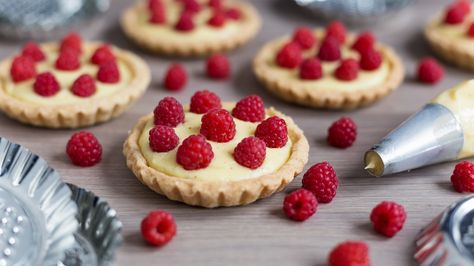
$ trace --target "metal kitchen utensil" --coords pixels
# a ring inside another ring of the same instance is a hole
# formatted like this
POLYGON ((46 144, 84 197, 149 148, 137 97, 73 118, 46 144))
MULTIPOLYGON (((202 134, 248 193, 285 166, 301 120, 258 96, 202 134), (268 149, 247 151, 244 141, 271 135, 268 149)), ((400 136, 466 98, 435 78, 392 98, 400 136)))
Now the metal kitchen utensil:
POLYGON ((0 265, 55 265, 64 255, 65 250, 73 246, 74 242, 73 233, 79 228, 75 217, 77 210, 76 204, 71 200, 71 192, 67 185, 63 183, 55 170, 49 167, 44 160, 27 149, 4 138, 0 138, 0 265))

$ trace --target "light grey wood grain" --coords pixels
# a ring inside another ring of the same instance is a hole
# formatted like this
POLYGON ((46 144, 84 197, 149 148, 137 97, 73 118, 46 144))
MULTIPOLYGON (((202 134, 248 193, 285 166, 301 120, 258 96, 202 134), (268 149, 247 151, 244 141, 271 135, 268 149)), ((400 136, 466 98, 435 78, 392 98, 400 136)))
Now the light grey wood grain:
MULTIPOLYGON (((258 48, 270 39, 289 32, 297 25, 322 25, 319 21, 303 13, 288 0, 265 0, 253 1, 263 16, 264 24, 259 36, 248 45, 229 54, 234 69, 231 81, 211 81, 203 76, 203 60, 177 60, 149 55, 125 39, 118 26, 118 15, 131 1, 115 0, 106 18, 81 31, 87 38, 110 41, 122 47, 135 51, 146 59, 152 70, 153 81, 145 96, 132 108, 122 116, 110 122, 87 129, 98 136, 104 147, 103 161, 93 168, 77 168, 69 163, 64 151, 67 140, 75 130, 52 130, 28 127, 0 115, 0 135, 26 146, 46 159, 67 181, 92 190, 106 199, 117 211, 124 225, 123 232, 125 241, 116 258, 116 265, 295 265, 313 266, 325 264, 327 253, 336 243, 349 239, 357 239, 369 242, 373 265, 408 265, 412 263, 413 240, 417 231, 449 204, 463 196, 450 189, 449 177, 455 163, 447 163, 384 178, 373 178, 363 171, 361 163, 363 152, 431 98, 446 88, 472 77, 472 74, 446 66, 446 78, 435 86, 420 85, 412 78, 417 59, 431 54, 421 35, 421 31, 426 20, 447 2, 441 0, 419 1, 400 15, 364 29, 374 30, 379 39, 393 46, 402 57, 407 70, 406 82, 396 91, 371 107, 349 112, 333 112, 307 109, 283 103, 270 95, 257 83, 250 70, 250 63, 258 48), (294 118, 305 132, 311 146, 308 166, 325 159, 334 165, 341 183, 337 196, 331 204, 321 204, 316 215, 304 223, 291 222, 282 216, 281 207, 284 194, 300 186, 301 177, 297 177, 284 192, 245 207, 225 208, 209 210, 172 202, 141 185, 126 167, 121 148, 128 131, 139 117, 151 111, 160 98, 170 94, 161 89, 160 82, 167 65, 173 61, 183 62, 190 73, 189 84, 183 92, 171 94, 186 103, 195 90, 207 88, 216 92, 225 100, 236 100, 251 93, 261 94, 268 106, 272 105, 294 118), (139 224, 143 216, 153 209, 169 210, 175 216, 178 227, 178 234, 169 245, 159 249, 146 246, 140 237, 139 224), (375 235, 370 227, 368 216, 373 206, 383 200, 394 200, 404 205, 409 213, 404 230, 391 240, 375 235), (325 142, 326 131, 330 123, 343 115, 351 116, 359 125, 359 136, 354 146, 346 150, 339 150, 327 146, 325 142)), ((0 45, 0 57, 7 56, 18 50, 20 44, 2 41, 0 45)))

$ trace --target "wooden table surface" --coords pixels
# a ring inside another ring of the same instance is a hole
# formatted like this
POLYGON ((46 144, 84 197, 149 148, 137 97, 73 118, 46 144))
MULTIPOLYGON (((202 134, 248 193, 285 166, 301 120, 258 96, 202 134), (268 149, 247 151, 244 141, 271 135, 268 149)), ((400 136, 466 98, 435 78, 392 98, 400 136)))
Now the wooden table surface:
MULTIPOLYGON (((425 21, 435 12, 444 6, 446 1, 438 0, 419 1, 398 16, 382 21, 375 26, 361 28, 373 30, 380 40, 393 46, 403 59, 407 72, 405 81, 398 90, 370 107, 348 112, 334 112, 308 109, 284 103, 268 94, 256 81, 250 69, 250 62, 260 46, 270 39, 290 32, 297 25, 322 25, 319 21, 299 10, 290 0, 261 0, 252 2, 262 14, 264 23, 259 35, 247 45, 229 54, 233 68, 231 81, 213 81, 206 78, 203 72, 204 60, 179 60, 154 56, 140 50, 125 38, 118 25, 118 14, 132 2, 115 0, 107 17, 81 31, 87 38, 107 41, 134 51, 146 59, 153 73, 153 81, 145 95, 133 107, 120 117, 110 122, 89 128, 103 144, 103 161, 95 167, 83 168, 72 166, 65 153, 66 141, 75 130, 52 130, 25 126, 0 114, 0 136, 24 145, 47 160, 62 176, 65 180, 86 188, 105 198, 116 209, 123 224, 124 243, 116 256, 115 265, 325 265, 328 251, 339 242, 350 239, 368 241, 373 265, 412 265, 413 241, 417 232, 448 205, 463 196, 452 190, 449 178, 455 163, 447 163, 382 178, 371 177, 363 170, 362 161, 363 152, 426 102, 443 90, 471 77, 470 73, 445 65, 445 79, 435 86, 418 84, 413 77, 417 60, 431 53, 421 34, 425 21), (151 111, 162 96, 171 95, 186 103, 195 91, 205 88, 217 92, 223 100, 237 100, 251 93, 261 94, 267 106, 273 105, 293 118, 304 131, 311 147, 307 168, 313 164, 325 160, 333 164, 340 179, 340 186, 336 197, 331 204, 320 204, 316 215, 302 224, 284 218, 281 208, 284 194, 301 186, 300 175, 283 192, 245 207, 210 209, 197 208, 174 202, 156 194, 141 184, 127 168, 122 153, 122 144, 129 130, 139 117, 151 111), (153 209, 164 209, 174 214, 178 228, 178 234, 169 245, 162 248, 152 248, 143 243, 139 230, 140 220, 153 209), (403 230, 393 240, 376 235, 370 226, 368 217, 373 206, 384 200, 394 200, 406 206, 408 218, 403 230), (331 122, 344 115, 352 117, 358 123, 359 133, 354 146, 346 150, 339 150, 328 146, 325 141, 326 131, 331 122), (161 86, 162 75, 171 61, 184 63, 189 72, 189 82, 184 92, 168 93, 161 86)), ((19 43, 0 41, 0 57, 7 56, 19 50, 19 43)))

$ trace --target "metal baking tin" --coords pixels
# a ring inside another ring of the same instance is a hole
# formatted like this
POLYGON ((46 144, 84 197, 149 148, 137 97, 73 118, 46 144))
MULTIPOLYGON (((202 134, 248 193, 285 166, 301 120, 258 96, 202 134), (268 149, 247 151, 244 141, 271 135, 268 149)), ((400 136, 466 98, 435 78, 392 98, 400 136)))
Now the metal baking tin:
POLYGON ((48 166, 44 160, 27 149, 4 138, 0 138, 0 265, 56 265, 59 260, 63 258, 65 250, 74 245, 74 232, 78 229, 78 224, 75 218, 77 210, 76 204, 71 200, 71 191, 66 184, 62 182, 56 171, 48 166))

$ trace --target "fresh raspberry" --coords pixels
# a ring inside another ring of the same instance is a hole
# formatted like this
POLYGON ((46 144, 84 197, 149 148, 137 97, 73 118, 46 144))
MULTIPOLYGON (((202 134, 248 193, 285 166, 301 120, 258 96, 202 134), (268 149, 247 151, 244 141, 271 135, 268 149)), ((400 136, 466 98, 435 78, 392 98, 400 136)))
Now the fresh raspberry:
POLYGON ((177 23, 176 22, 175 28, 180 31, 189 31, 193 30, 195 26, 193 21, 193 17, 191 13, 187 12, 183 12, 180 17, 177 23))
POLYGON ((417 73, 418 78, 421 82, 434 84, 438 82, 442 79, 444 75, 444 71, 440 64, 433 58, 426 58, 421 60, 418 64, 418 68, 417 73))
POLYGON ((177 229, 173 216, 170 213, 160 210, 150 212, 142 221, 140 229, 142 236, 147 243, 154 246, 162 246, 168 243, 176 235, 177 229))
POLYGON ((229 77, 231 69, 230 63, 226 56, 222 54, 215 54, 208 58, 206 63, 207 75, 209 77, 215 79, 226 79, 229 77))
POLYGON ((339 21, 332 21, 326 28, 326 37, 331 36, 335 38, 339 43, 339 44, 343 44, 345 42, 346 34, 346 29, 344 25, 339 21))
POLYGON ((67 144, 66 148, 66 152, 70 159, 73 164, 84 167, 93 166, 101 161, 102 151, 102 147, 97 139, 91 132, 85 131, 81 131, 73 134, 67 144))
POLYGON ((319 79, 323 76, 322 67, 320 61, 316 58, 309 58, 305 60, 304 60, 302 64, 300 66, 300 70, 299 75, 301 79, 308 80, 312 80, 319 79))
POLYGON ((328 259, 328 266, 370 266, 370 262, 369 249, 366 243, 359 241, 347 241, 337 245, 330 253, 328 259))
POLYGON ((148 9, 151 11, 155 10, 155 9, 163 7, 162 0, 148 0, 148 9))
POLYGON ((81 53, 82 49, 81 47, 82 45, 82 41, 81 36, 74 32, 72 32, 70 33, 64 37, 60 45, 60 52, 62 52, 66 50, 71 50, 76 52, 77 53, 81 53))
POLYGON ((22 52, 22 56, 30 57, 33 61, 38 62, 43 61, 46 57, 45 55, 37 43, 31 42, 27 42, 23 47, 22 52))
POLYGON ((351 48, 359 52, 360 53, 368 49, 372 49, 375 43, 375 38, 373 34, 369 32, 364 32, 360 34, 359 34, 357 38, 353 44, 351 48))
POLYGON ((347 117, 342 117, 333 123, 328 129, 327 142, 332 146, 340 148, 347 148, 351 146, 356 139, 357 135, 357 126, 351 118, 347 117))
POLYGON ((222 8, 223 4, 222 6, 222 0, 209 0, 208 5, 209 6, 213 8, 218 9, 222 8))
POLYGON ((116 58, 112 51, 110 46, 106 44, 103 44, 96 49, 92 56, 90 60, 92 64, 100 65, 110 61, 116 62, 116 58))
POLYGON ((463 22, 470 11, 470 1, 461 0, 455 2, 447 8, 445 15, 444 22, 448 24, 458 24, 463 22))
POLYGON ((213 109, 221 109, 222 105, 221 104, 221 99, 214 93, 207 90, 202 90, 204 91, 198 91, 191 97, 190 106, 190 111, 194 113, 201 114, 207 113, 209 111, 213 109))
POLYGON ((119 82, 120 78, 120 73, 117 65, 115 61, 110 61, 100 65, 97 74, 97 79, 102 82, 105 83, 115 83, 119 82))
POLYGON ((165 88, 169 90, 170 91, 178 91, 180 90, 186 85, 187 81, 187 75, 186 71, 182 65, 178 64, 171 64, 166 73, 164 83, 165 88))
POLYGON ((260 96, 254 95, 250 95, 238 101, 232 111, 232 115, 237 118, 244 121, 253 122, 259 122, 264 120, 266 114, 265 111, 265 107, 263 101, 260 96))
POLYGON ((375 70, 379 68, 382 62, 382 57, 381 53, 372 48, 373 49, 367 49, 363 50, 360 54, 360 59, 359 64, 361 69, 369 71, 371 71, 375 70))
POLYGON ((308 49, 314 46, 316 42, 316 38, 314 33, 310 28, 306 27, 298 27, 294 32, 293 37, 293 41, 300 45, 301 49, 308 49))
POLYGON ((276 58, 276 63, 280 66, 286 68, 295 68, 300 64, 303 59, 301 50, 300 45, 294 42, 290 42, 286 44, 278 51, 276 58))
POLYGON ((161 7, 156 7, 153 9, 151 9, 150 17, 149 22, 153 24, 164 24, 166 21, 166 10, 164 6, 159 6, 161 7))
POLYGON ((193 14, 198 13, 201 9, 201 5, 197 2, 199 1, 193 0, 182 0, 182 2, 184 6, 184 10, 185 12, 189 12, 193 14))
POLYGON ((375 230, 376 231, 381 234, 388 237, 392 237, 398 233, 403 227, 404 223, 406 219, 406 214, 403 206, 391 201, 384 201, 375 206, 370 215, 370 219, 372 223, 375 230))
POLYGON ((207 142, 204 136, 200 135, 191 135, 183 141, 181 145, 178 147, 176 160, 184 169, 189 170, 193 170, 205 168, 210 164, 214 156, 211 145, 207 142))
POLYGON ((171 127, 175 127, 179 124, 183 122, 185 117, 183 108, 181 104, 173 97, 164 97, 158 104, 154 110, 154 125, 162 125, 171 127))
POLYGON ((179 143, 179 138, 176 134, 173 128, 167 126, 157 125, 151 129, 150 128, 149 135, 149 142, 151 150, 155 152, 167 152, 175 148, 179 143))
POLYGON ((310 217, 315 214, 318 206, 318 202, 314 195, 309 191, 303 188, 301 188, 287 195, 284 199, 283 206, 283 210, 286 216, 291 219, 297 221, 304 221, 310 217))
POLYGON ((323 40, 323 41, 319 49, 318 55, 317 55, 320 60, 325 61, 335 61, 340 59, 341 57, 340 45, 338 41, 334 37, 328 36, 323 40))
POLYGON ((456 1, 452 4, 458 7, 456 8, 459 8, 465 12, 467 15, 471 10, 471 4, 470 0, 458 0, 456 1))
POLYGON ((218 142, 227 142, 233 139, 236 133, 235 123, 232 116, 227 110, 221 109, 213 109, 208 112, 202 116, 201 120, 202 124, 201 123, 200 133, 208 139, 208 140, 218 142))
POLYGON ((266 152, 266 145, 264 141, 258 138, 254 137, 247 137, 242 140, 236 147, 233 155, 236 162, 243 166, 251 169, 255 169, 261 166, 265 160, 266 152))
POLYGON ((48 72, 38 74, 34 83, 33 86, 34 91, 39 95, 46 97, 52 96, 56 94, 60 89, 59 83, 58 82, 52 73, 48 72))
POLYGON ((456 191, 461 193, 466 192, 474 192, 474 164, 466 161, 462 161, 464 162, 459 163, 456 165, 451 177, 451 182, 453 186, 456 191))
POLYGON ((240 9, 236 7, 230 7, 232 8, 228 8, 225 12, 227 17, 234 20, 238 20, 240 19, 242 15, 240 9))
POLYGON ((320 203, 328 203, 332 201, 336 194, 339 183, 338 178, 334 169, 328 162, 324 161, 325 162, 318 163, 314 165, 306 171, 302 180, 302 187, 312 192, 320 203))
POLYGON ((468 29, 467 34, 470 38, 474 38, 474 23, 470 24, 470 25, 468 29))
POLYGON ((29 57, 22 56, 18 56, 13 59, 10 70, 10 73, 11 77, 14 82, 19 82, 23 81, 28 80, 36 76, 36 69, 35 62, 29 57))
POLYGON ((221 11, 217 10, 216 10, 210 18, 207 23, 211 26, 216 27, 223 27, 226 21, 226 14, 221 11))
POLYGON ((286 145, 288 138, 288 132, 286 122, 282 119, 276 116, 271 116, 273 117, 268 118, 260 123, 257 127, 255 132, 255 136, 261 139, 265 142, 267 147, 272 148, 280 148, 286 145))
POLYGON ((94 78, 90 75, 88 74, 84 74, 80 76, 74 81, 74 82, 71 88, 71 92, 72 91, 74 95, 81 97, 88 97, 92 95, 96 92, 96 87, 94 78))
POLYGON ((67 71, 77 70, 80 66, 79 54, 73 50, 66 49, 66 50, 61 51, 55 63, 55 65, 56 69, 60 70, 67 71))
POLYGON ((343 81, 350 81, 356 79, 358 75, 359 69, 359 62, 354 59, 344 59, 336 69, 334 75, 335 73, 336 78, 343 81))

